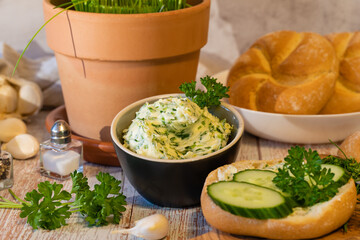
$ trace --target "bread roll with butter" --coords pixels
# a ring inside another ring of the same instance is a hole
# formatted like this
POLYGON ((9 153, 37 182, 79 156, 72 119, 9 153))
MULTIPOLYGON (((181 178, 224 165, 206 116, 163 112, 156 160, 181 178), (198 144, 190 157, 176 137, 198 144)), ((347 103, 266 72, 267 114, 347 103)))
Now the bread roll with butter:
POLYGON ((279 159, 274 160, 248 160, 240 161, 220 167, 209 174, 205 181, 201 196, 201 205, 204 217, 211 226, 222 231, 233 234, 252 236, 274 239, 312 239, 329 233, 345 224, 354 212, 356 204, 356 188, 352 177, 348 183, 339 188, 339 192, 331 200, 314 205, 306 209, 302 208, 295 208, 292 214, 284 218, 263 220, 243 217, 232 214, 224 210, 214 203, 207 193, 207 186, 218 181, 231 179, 233 174, 244 169, 263 169, 270 166, 275 166, 283 162, 279 159))
POLYGON ((243 108, 267 112, 294 114, 317 114, 325 105, 333 93, 335 84, 338 74, 338 61, 335 54, 335 51, 330 42, 324 37, 316 33, 307 32, 281 31, 277 31, 266 35, 257 40, 245 53, 241 55, 231 69, 226 83, 230 87, 229 96, 230 103, 243 108))
POLYGON ((325 106, 320 113, 325 114, 333 114, 353 112, 360 111, 360 32, 347 32, 343 33, 335 33, 326 36, 333 45, 339 60, 339 75, 336 84, 334 93, 327 104, 325 106))

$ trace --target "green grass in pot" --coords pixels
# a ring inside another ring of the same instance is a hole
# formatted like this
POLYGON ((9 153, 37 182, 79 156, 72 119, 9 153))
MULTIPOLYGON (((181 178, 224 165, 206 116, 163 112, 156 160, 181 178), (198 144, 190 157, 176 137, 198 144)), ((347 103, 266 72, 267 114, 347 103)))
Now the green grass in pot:
POLYGON ((70 4, 73 5, 76 11, 88 12, 101 13, 126 14, 146 13, 163 12, 181 9, 185 8, 189 6, 186 2, 186 0, 71 0, 71 2, 66 3, 60 6, 62 7, 70 4))

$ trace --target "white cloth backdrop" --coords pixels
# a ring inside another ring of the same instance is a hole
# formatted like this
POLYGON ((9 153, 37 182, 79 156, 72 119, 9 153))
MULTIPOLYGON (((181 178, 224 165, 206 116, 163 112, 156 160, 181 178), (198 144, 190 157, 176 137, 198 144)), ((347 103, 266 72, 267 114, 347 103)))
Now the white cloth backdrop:
MULTIPOLYGON (((313 31, 323 34, 346 31, 356 31, 360 29, 360 0, 240 0, 212 0, 208 43, 202 50, 197 78, 209 74, 213 74, 230 68, 238 56, 243 52, 259 37, 269 32, 280 30, 313 31)), ((42 0, 0 0, 0 41, 17 50, 22 50, 32 36, 43 23, 42 0)), ((45 105, 56 105, 61 104, 62 100, 59 83, 57 78, 56 65, 49 55, 44 53, 52 53, 46 44, 45 33, 43 29, 36 38, 37 46, 34 44, 28 54, 32 58, 37 58, 37 62, 44 60, 37 68, 44 70, 35 74, 27 74, 31 81, 38 81, 44 91, 45 105), (39 61, 38 57, 45 57, 39 61), (39 50, 39 45, 44 51, 39 50)), ((4 65, 8 63, 3 58, 0 62, 0 72, 9 71, 4 65)), ((4 46, 0 43, 0 56, 4 55, 4 46)), ((5 47, 9 53, 11 49, 5 47)))

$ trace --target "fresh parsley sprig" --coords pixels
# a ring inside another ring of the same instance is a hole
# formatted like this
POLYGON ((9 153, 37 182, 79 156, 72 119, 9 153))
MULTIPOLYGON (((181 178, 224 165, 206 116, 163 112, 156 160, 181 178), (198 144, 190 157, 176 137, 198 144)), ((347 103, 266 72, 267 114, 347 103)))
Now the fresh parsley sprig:
POLYGON ((108 224, 108 218, 111 214, 113 216, 112 221, 115 223, 119 223, 121 215, 126 209, 123 205, 127 204, 126 203, 124 195, 120 193, 121 188, 120 186, 121 182, 109 174, 100 172, 96 177, 100 184, 96 184, 93 191, 90 190, 87 183, 87 178, 82 175, 82 173, 73 174, 71 175, 73 180, 76 184, 73 187, 71 192, 76 194, 75 202, 73 207, 78 209, 79 212, 84 216, 86 216, 85 220, 91 225, 95 225, 100 226, 108 224))
POLYGON ((194 102, 201 108, 207 107, 216 106, 220 105, 220 99, 230 97, 227 93, 229 91, 229 87, 225 87, 220 83, 216 82, 217 79, 209 76, 207 76, 199 79, 204 87, 208 90, 205 92, 199 89, 196 89, 196 80, 189 83, 184 83, 180 85, 180 90, 185 93, 186 97, 190 98, 194 102))
POLYGON ((51 184, 49 181, 45 181, 38 184, 38 191, 36 190, 27 193, 24 199, 28 202, 22 202, 23 207, 21 209, 20 217, 23 218, 27 217, 27 221, 35 230, 39 227, 45 229, 52 230, 60 227, 66 224, 66 219, 70 217, 71 213, 69 210, 70 208, 67 203, 61 203, 66 200, 66 201, 71 199, 71 194, 66 191, 60 191, 64 185, 55 183, 51 184))
POLYGON ((280 168, 276 176, 273 180, 276 186, 280 188, 284 192, 289 194, 299 205, 304 207, 311 206, 317 203, 327 201, 337 194, 339 185, 334 183, 333 178, 334 174, 329 169, 321 168, 322 161, 317 151, 312 151, 310 148, 307 152, 304 147, 294 146, 288 152, 289 154, 285 159, 284 167, 280 168))
POLYGON ((125 196, 120 192, 121 188, 120 186, 121 182, 109 174, 100 172, 96 177, 100 183, 94 186, 94 190, 90 190, 88 183, 88 179, 80 172, 75 171, 71 175, 73 183, 72 189, 70 193, 62 189, 64 185, 46 181, 38 184, 38 189, 27 193, 23 201, 18 197, 9 189, 10 194, 20 203, 13 202, 0 196, 0 208, 21 208, 20 218, 27 218, 27 222, 35 229, 41 228, 43 229, 52 230, 60 227, 66 225, 66 220, 70 217, 72 213, 77 212, 84 216, 89 225, 98 225, 96 226, 106 225, 109 223, 119 223, 121 215, 127 209, 123 206, 126 205, 125 196), (72 194, 75 194, 75 201, 68 201, 72 198, 72 194), (112 219, 108 217, 112 215, 112 219))

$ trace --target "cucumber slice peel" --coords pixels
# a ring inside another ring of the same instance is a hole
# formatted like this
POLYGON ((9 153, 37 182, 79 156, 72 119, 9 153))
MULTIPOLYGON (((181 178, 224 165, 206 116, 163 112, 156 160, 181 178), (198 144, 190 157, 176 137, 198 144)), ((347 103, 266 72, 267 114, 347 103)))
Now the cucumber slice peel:
POLYGON ((233 180, 239 182, 246 182, 265 187, 273 189, 279 191, 281 191, 272 181, 275 176, 276 178, 276 174, 274 171, 257 169, 245 169, 247 170, 240 171, 235 174, 234 175, 233 180))
POLYGON ((280 193, 292 203, 293 207, 297 206, 297 205, 291 198, 289 194, 285 193, 279 188, 278 188, 272 180, 276 177, 276 172, 270 170, 260 169, 245 169, 247 170, 240 171, 235 174, 234 173, 233 179, 234 181, 241 182, 246 182, 265 187, 272 189, 279 192, 280 193))
POLYGON ((274 219, 283 218, 292 213, 292 207, 289 201, 278 192, 272 189, 245 182, 225 181, 221 181, 208 185, 207 190, 210 197, 216 204, 224 210, 236 215, 249 218, 262 219, 274 219))

